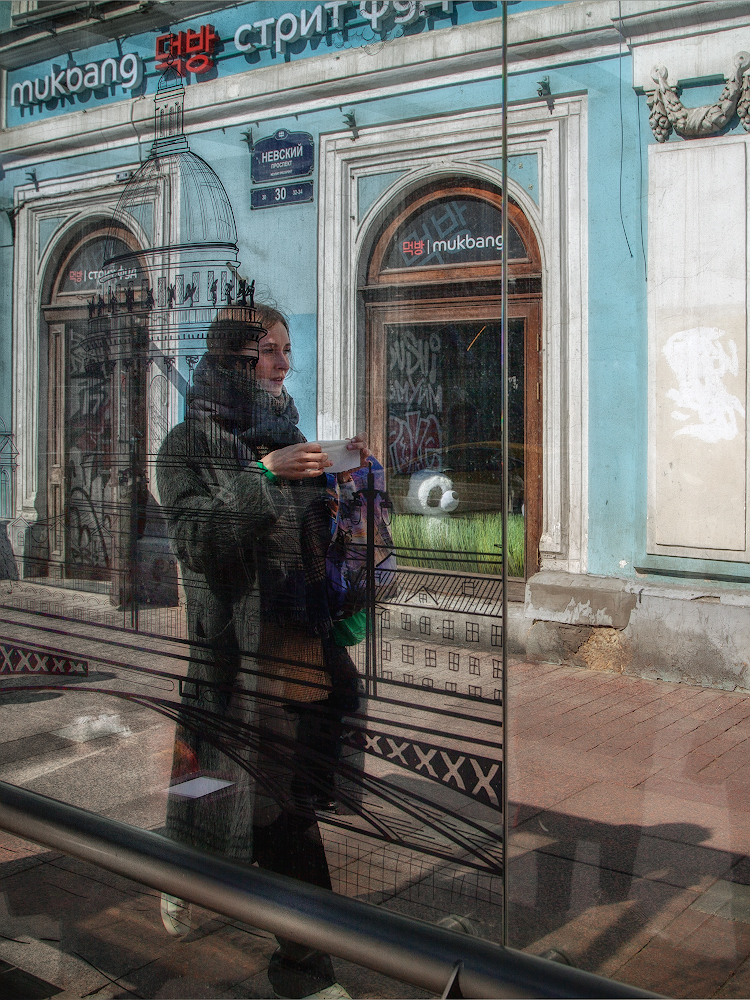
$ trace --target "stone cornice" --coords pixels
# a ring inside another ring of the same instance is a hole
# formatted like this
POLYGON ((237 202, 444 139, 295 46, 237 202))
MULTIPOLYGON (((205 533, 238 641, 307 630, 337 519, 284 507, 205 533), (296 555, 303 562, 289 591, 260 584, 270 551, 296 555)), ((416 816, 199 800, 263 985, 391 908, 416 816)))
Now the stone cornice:
POLYGON ((667 66, 671 83, 675 85, 691 82, 729 80, 733 72, 733 59, 738 52, 750 49, 750 5, 736 0, 690 0, 666 3, 651 11, 636 0, 624 0, 620 12, 615 14, 615 22, 632 53, 633 85, 636 90, 648 93, 655 90, 654 73, 655 67, 667 66))
POLYGON ((750 25, 750 5, 736 0, 683 0, 679 3, 672 0, 661 4, 643 3, 638 0, 623 0, 620 12, 614 11, 613 20, 620 29, 623 37, 630 46, 668 41, 692 36, 709 30, 713 32, 750 25))
MULTIPOLYGON (((307 112, 336 105, 403 93, 410 88, 428 89, 498 75, 500 60, 500 18, 396 40, 380 46, 356 48, 248 71, 186 88, 185 127, 187 133, 264 118, 307 112)), ((0 160, 5 170, 32 163, 135 143, 137 134, 150 143, 153 103, 149 97, 38 120, 0 132, 0 160)), ((618 43, 619 37, 611 21, 612 0, 588 0, 510 16, 509 21, 509 62, 515 67, 532 59, 543 60, 544 66, 573 59, 618 43)))

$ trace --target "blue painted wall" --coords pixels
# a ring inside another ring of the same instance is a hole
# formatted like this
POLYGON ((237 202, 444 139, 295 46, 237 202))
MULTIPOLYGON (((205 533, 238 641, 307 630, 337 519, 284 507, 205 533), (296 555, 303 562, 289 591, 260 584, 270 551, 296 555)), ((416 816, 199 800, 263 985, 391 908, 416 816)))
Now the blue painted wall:
POLYGON ((287 387, 294 399, 300 414, 299 428, 308 440, 315 440, 317 436, 316 387, 317 371, 317 313, 293 313, 289 315, 290 327, 290 337, 293 353, 293 370, 286 379, 287 387))
MULTIPOLYGON (((646 236, 647 145, 653 141, 644 100, 632 91, 630 58, 615 58, 513 74, 508 82, 511 102, 537 99, 538 80, 548 75, 553 95, 580 93, 588 95, 588 218, 589 252, 588 303, 589 401, 589 491, 589 572, 606 575, 632 575, 645 556, 647 426, 647 336, 644 244, 646 236)), ((243 272, 255 276, 261 297, 273 299, 290 318, 296 369, 288 385, 299 406, 303 433, 314 438, 316 405, 317 203, 250 212, 250 156, 241 134, 245 127, 218 129, 191 137, 191 148, 213 166, 226 188, 235 211, 243 272)), ((359 125, 390 123, 465 109, 499 106, 500 82, 496 80, 410 93, 354 106, 359 125)), ((134 147, 93 155, 88 154, 38 165, 40 179, 131 163, 136 156, 134 147)), ((335 108, 253 124, 256 139, 282 127, 319 134, 342 129, 342 110, 335 108)), ((750 567, 678 559, 662 561, 666 569, 692 568, 696 572, 750 572, 750 567)), ((25 171, 9 171, 0 184, 0 200, 11 201, 15 185, 26 182, 25 171)), ((685 103, 699 104, 719 96, 721 86, 686 91, 685 103)), ((10 361, 7 310, 0 315, 0 364, 10 361)), ((459 5, 467 17, 497 17, 497 9, 481 3, 459 5)), ((0 258, 0 292, 10 294, 10 266, 0 258)), ((0 407, 9 405, 9 381, 3 373, 0 407)), ((220 13, 239 25, 244 8, 220 13)), ((316 53, 308 47, 291 57, 303 58, 316 53)), ((264 4, 256 4, 250 16, 257 21, 264 4)), ((513 11, 544 4, 518 4, 513 11)), ((347 42, 364 44, 364 35, 347 42)), ((280 9, 296 9, 292 2, 280 9)))

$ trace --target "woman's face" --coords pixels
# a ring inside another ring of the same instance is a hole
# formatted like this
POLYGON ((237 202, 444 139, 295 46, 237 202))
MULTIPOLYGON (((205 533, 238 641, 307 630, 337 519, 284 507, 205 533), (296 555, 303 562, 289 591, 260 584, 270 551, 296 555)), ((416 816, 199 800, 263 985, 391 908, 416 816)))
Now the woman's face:
POLYGON ((278 322, 269 328, 267 332, 260 340, 258 344, 259 356, 255 371, 255 376, 260 385, 267 391, 275 396, 281 395, 284 380, 290 369, 290 360, 291 346, 288 332, 282 323, 278 322))

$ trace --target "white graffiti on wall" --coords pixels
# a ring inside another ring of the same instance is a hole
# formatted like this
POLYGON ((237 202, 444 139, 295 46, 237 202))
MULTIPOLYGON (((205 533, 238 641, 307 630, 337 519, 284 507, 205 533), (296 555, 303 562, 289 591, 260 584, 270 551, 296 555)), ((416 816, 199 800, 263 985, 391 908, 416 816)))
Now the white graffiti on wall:
POLYGON ((418 337, 411 329, 403 328, 395 332, 389 347, 389 398, 388 447, 393 471, 399 473, 413 472, 423 468, 439 467, 439 455, 442 444, 442 429, 439 415, 443 407, 443 388, 438 379, 439 361, 442 347, 439 333, 434 331, 425 337, 418 337))
POLYGON ((737 345, 734 340, 728 340, 726 349, 722 341, 727 332, 715 327, 698 327, 673 334, 661 350, 678 382, 678 388, 667 391, 667 398, 673 400, 677 407, 671 414, 672 418, 684 424, 673 435, 689 435, 710 443, 734 439, 739 432, 737 416, 745 417, 745 410, 740 400, 728 391, 723 381, 725 374, 737 376, 739 372, 737 345), (693 423, 684 423, 693 416, 693 423))

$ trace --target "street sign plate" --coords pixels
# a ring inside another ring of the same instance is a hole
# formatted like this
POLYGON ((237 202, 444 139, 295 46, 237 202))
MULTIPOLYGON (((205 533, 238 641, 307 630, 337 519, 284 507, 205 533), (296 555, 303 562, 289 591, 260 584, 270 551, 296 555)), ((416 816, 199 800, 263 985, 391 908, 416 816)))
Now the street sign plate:
POLYGON ((308 181, 251 190, 251 209, 259 209, 296 204, 313 201, 314 196, 314 186, 312 181, 308 181))
POLYGON ((251 162, 251 175, 253 183, 266 183, 294 177, 306 176, 312 173, 314 166, 314 141, 311 134, 303 132, 290 132, 285 129, 281 129, 272 135, 260 140, 253 146, 251 162))

